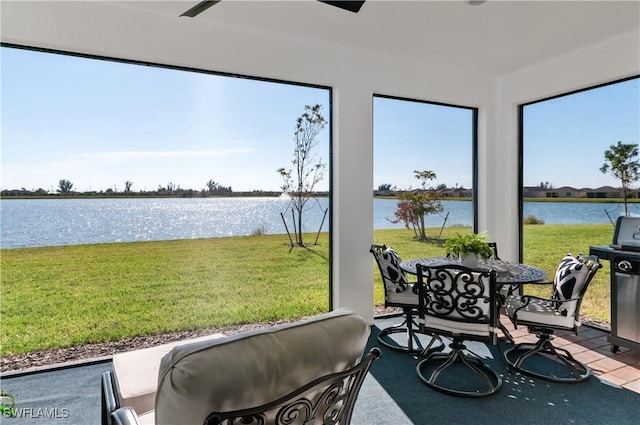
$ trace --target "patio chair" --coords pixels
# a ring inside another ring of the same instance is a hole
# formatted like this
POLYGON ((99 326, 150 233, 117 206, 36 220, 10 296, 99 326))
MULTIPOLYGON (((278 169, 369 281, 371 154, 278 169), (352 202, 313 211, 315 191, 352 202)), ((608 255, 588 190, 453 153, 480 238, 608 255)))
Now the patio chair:
POLYGON ((581 324, 579 317, 580 306, 589 284, 601 266, 598 257, 567 254, 559 264, 553 282, 533 283, 537 285, 543 284, 552 285, 551 299, 542 298, 531 295, 513 295, 508 297, 506 303, 506 313, 516 328, 520 325, 527 326, 529 332, 537 335, 538 340, 535 344, 529 343, 520 343, 502 353, 505 360, 510 367, 528 375, 556 382, 582 382, 589 378, 591 373, 588 367, 574 358, 570 352, 565 349, 554 346, 552 342, 554 330, 571 331, 577 335, 581 324))
POLYGON ((497 244, 496 242, 488 242, 489 247, 493 250, 493 253, 492 257, 499 260, 497 244))
POLYGON ((395 250, 384 245, 373 244, 370 249, 379 269, 384 287, 385 301, 385 308, 394 307, 402 309, 402 322, 388 327, 382 330, 378 337, 378 341, 385 346, 396 350, 414 353, 419 353, 427 348, 437 351, 442 350, 444 346, 441 340, 431 334, 420 331, 414 318, 417 314, 418 306, 418 295, 413 282, 409 282, 405 273, 400 267, 401 259, 395 250), (405 333, 407 337, 400 341, 391 336, 398 333, 405 333), (419 335, 426 335, 426 338, 419 335))
POLYGON ((502 387, 502 380, 498 374, 486 364, 480 356, 467 349, 464 341, 476 341, 493 345, 497 345, 497 314, 496 271, 477 270, 458 265, 424 266, 418 264, 419 318, 420 330, 432 332, 451 339, 450 352, 431 353, 417 365, 417 372, 420 379, 435 390, 457 396, 476 397, 487 396, 495 393, 502 387))
POLYGON ((106 416, 109 425, 126 425, 149 424, 165 425, 182 424, 228 425, 241 423, 282 425, 289 424, 293 414, 306 425, 327 424, 348 425, 357 395, 372 362, 381 356, 379 349, 374 348, 362 359, 371 329, 365 320, 353 313, 341 310, 294 323, 264 328, 227 337, 176 346, 161 359, 155 397, 155 410, 148 412, 136 412, 133 408, 119 406, 117 385, 118 377, 106 371, 103 377, 103 421, 106 416))

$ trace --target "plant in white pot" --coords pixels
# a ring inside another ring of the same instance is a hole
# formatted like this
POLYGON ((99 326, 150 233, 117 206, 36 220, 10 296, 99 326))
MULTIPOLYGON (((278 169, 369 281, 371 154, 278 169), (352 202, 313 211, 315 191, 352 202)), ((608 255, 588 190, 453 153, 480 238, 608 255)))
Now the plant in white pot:
POLYGON ((493 255, 493 249, 488 245, 487 236, 484 232, 479 234, 473 233, 466 234, 457 234, 455 237, 448 239, 445 243, 446 254, 459 257, 462 265, 473 268, 477 267, 480 258, 487 259, 493 255))

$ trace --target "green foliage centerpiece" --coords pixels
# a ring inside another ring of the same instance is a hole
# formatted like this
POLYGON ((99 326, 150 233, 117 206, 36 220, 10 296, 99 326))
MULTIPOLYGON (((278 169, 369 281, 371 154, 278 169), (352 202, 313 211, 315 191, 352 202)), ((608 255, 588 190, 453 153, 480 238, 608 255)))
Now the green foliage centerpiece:
POLYGON ((467 234, 458 234, 454 237, 449 239, 445 242, 445 247, 447 255, 451 255, 459 257, 462 265, 469 267, 477 267, 480 258, 487 259, 493 255, 493 249, 489 246, 486 233, 482 233, 478 234, 474 233, 469 233, 467 234))

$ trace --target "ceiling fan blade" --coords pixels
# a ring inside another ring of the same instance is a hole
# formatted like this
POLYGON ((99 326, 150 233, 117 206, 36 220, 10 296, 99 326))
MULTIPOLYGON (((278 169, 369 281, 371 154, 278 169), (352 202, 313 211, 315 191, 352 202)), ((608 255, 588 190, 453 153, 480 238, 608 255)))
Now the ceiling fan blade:
POLYGON ((365 1, 364 0, 360 1, 338 1, 322 0, 318 0, 318 1, 349 11, 354 13, 358 13, 365 1))
POLYGON ((187 17, 194 17, 201 13, 210 7, 220 2, 222 0, 206 0, 202 1, 180 15, 180 17, 186 16, 187 17))
MULTIPOLYGON (((354 1, 344 1, 322 0, 317 0, 323 3, 343 9, 354 13, 358 13, 366 0, 354 1)), ((194 17, 198 15, 212 6, 220 2, 222 0, 206 0, 202 1, 180 15, 180 17, 186 16, 187 17, 194 17)))

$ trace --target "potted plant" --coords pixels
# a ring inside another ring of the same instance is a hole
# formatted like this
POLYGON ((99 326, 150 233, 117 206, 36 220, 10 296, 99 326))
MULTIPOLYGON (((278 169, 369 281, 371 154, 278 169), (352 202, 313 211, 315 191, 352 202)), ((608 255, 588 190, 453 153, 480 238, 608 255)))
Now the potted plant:
POLYGON ((477 234, 475 233, 470 233, 466 234, 458 234, 454 237, 447 240, 445 244, 446 254, 459 257, 462 265, 469 267, 477 267, 480 258, 487 259, 493 255, 493 251, 487 241, 487 237, 486 233, 477 234))

